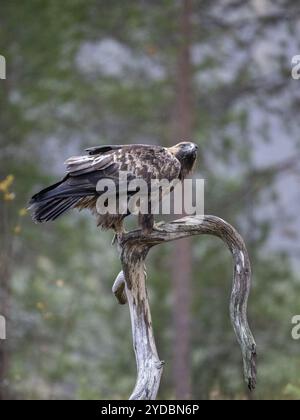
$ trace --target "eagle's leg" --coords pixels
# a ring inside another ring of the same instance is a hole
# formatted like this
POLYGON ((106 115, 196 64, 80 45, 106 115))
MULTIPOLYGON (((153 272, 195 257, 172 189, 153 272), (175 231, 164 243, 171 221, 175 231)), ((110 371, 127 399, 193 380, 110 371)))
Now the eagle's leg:
POLYGON ((119 221, 114 222, 113 226, 112 226, 115 232, 115 233, 112 240, 112 244, 113 246, 116 242, 118 238, 119 238, 126 233, 126 230, 124 229, 123 220, 125 216, 121 218, 123 219, 118 220, 119 221))
POLYGON ((153 231, 154 223, 154 218, 153 214, 139 214, 139 224, 141 227, 143 234, 147 235, 153 231))

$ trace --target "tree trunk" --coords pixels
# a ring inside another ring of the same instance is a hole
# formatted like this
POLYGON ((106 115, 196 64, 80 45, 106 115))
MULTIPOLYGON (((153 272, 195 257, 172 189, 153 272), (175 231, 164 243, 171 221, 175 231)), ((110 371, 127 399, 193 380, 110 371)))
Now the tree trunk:
MULTIPOLYGON (((191 243, 189 239, 185 239, 174 243, 172 259, 172 275, 174 295, 174 309, 173 313, 174 331, 174 347, 173 363, 175 395, 177 399, 187 399, 191 398, 191 368, 190 364, 191 356, 190 331, 191 325, 191 284, 192 256, 191 243)), ((173 137, 172 141, 190 141, 192 137, 192 121, 193 107, 192 103, 190 47, 191 39, 191 0, 182 0, 180 16, 180 43, 177 64, 176 93, 175 108, 173 125, 173 137)))

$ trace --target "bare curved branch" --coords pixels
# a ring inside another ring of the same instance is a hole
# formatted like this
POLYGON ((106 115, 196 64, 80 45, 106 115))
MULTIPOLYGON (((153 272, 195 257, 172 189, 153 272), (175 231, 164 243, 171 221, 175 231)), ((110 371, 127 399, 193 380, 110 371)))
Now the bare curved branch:
POLYGON ((234 269, 233 284, 230 302, 230 316, 237 339, 241 348, 244 366, 244 376, 250 390, 254 389, 256 384, 256 345, 247 320, 247 304, 251 283, 251 268, 247 250, 244 241, 237 231, 230 224, 215 216, 187 217, 156 227, 151 234, 144 235, 140 229, 125 234, 118 238, 118 242, 123 270, 116 279, 113 290, 120 303, 124 303, 124 287, 130 310, 134 347, 138 372, 136 385, 130 399, 155 399, 159 388, 163 364, 158 357, 152 327, 151 317, 145 280, 144 262, 150 249, 154 246, 162 243, 201 234, 207 234, 217 236, 225 242, 232 254, 234 263, 234 269))

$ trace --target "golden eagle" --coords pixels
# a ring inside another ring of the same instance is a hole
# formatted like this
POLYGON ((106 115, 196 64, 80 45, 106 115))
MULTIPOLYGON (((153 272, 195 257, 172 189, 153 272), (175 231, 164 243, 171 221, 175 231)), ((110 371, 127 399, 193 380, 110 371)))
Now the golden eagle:
MULTIPOLYGON (((67 175, 59 182, 45 189, 33 196, 29 204, 33 220, 40 223, 54 220, 71 208, 90 208, 98 217, 98 225, 105 229, 113 228, 117 233, 122 232, 122 221, 130 212, 119 214, 100 214, 96 210, 97 199, 102 195, 97 188, 98 182, 103 179, 112 179, 118 186, 120 171, 130 174, 129 180, 136 179, 142 179, 149 184, 153 179, 158 180, 164 179, 170 182, 178 179, 182 181, 192 170, 196 160, 198 146, 190 142, 182 142, 172 147, 163 147, 155 145, 144 145, 140 144, 130 145, 112 145, 95 147, 87 149, 87 156, 72 157, 66 161, 67 175)), ((139 222, 144 232, 152 231, 154 221, 153 214, 139 214, 139 222)))

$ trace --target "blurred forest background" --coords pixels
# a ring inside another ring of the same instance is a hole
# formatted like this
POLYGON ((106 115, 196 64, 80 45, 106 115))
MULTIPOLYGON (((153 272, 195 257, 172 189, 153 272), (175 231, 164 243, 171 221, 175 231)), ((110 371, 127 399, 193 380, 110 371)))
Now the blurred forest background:
POLYGON ((206 178, 206 213, 218 215, 237 227, 247 243, 253 267, 253 288, 249 304, 249 319, 258 344, 259 370, 257 391, 250 396, 243 381, 240 351, 229 320, 228 307, 232 273, 231 255, 218 239, 206 237, 160 246, 148 258, 148 282, 154 326, 160 358, 167 362, 158 398, 241 399, 300 399, 300 342, 291 338, 292 316, 300 313, 299 178, 300 132, 299 128, 300 82, 291 78, 291 58, 300 52, 300 4, 293 0, 170 0, 160 1, 48 0, 0 0, 0 52, 7 60, 7 80, 0 80, 0 312, 7 317, 7 341, 0 341, 0 399, 126 399, 134 386, 136 369, 132 347, 128 308, 118 306, 111 292, 112 282, 121 268, 116 250, 110 246, 112 232, 98 232, 95 222, 89 214, 72 212, 54 224, 34 225, 25 209, 30 195, 63 175, 65 158, 81 153, 88 146, 113 143, 150 143, 171 145, 185 139, 199 143, 200 151, 196 175, 206 178))

